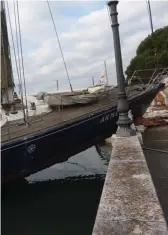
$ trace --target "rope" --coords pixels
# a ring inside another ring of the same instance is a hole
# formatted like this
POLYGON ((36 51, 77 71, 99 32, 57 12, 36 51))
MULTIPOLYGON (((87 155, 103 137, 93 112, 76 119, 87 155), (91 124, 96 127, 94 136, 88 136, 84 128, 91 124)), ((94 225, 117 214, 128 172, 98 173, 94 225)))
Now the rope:
POLYGON ((61 45, 59 39, 56 27, 53 16, 51 10, 50 5, 48 0, 47 1, 47 2, 50 14, 53 24, 55 32, 59 46, 62 57, 64 64, 64 65, 66 72, 70 87, 70 88, 73 93, 72 85, 71 84, 69 75, 66 63, 65 62, 65 61, 62 49, 61 50, 61 45))
POLYGON ((22 45, 21 32, 20 27, 20 23, 19 10, 18 1, 16 1, 17 11, 18 20, 19 32, 20 45, 21 53, 22 68, 23 77, 24 85, 25 99, 26 103, 26 107, 27 117, 28 115, 28 110, 27 95, 26 89, 25 78, 24 65, 23 58, 22 45))
MULTIPOLYGON (((12 30, 11 21, 10 14, 9 10, 8 1, 6 1, 8 14, 10 29, 11 35, 13 47, 15 59, 16 66, 18 79, 19 86, 21 87, 21 81, 20 80, 18 67, 16 55, 15 47, 13 34, 12 30)), ((23 96, 21 91, 21 98, 23 104, 23 96)), ((24 107, 22 104, 23 114, 24 112, 24 107)))
POLYGON ((144 147, 142 147, 143 149, 153 151, 164 153, 167 153, 168 155, 168 151, 156 149, 144 147))
POLYGON ((18 56, 18 68, 19 72, 18 75, 19 75, 21 87, 20 85, 21 96, 23 109, 24 122, 27 123, 27 119, 26 114, 24 109, 23 96, 22 82, 21 73, 21 69, 20 58, 19 47, 18 40, 18 36, 17 21, 16 14, 15 1, 13 0, 14 8, 15 25, 16 31, 16 41, 18 56))
POLYGON ((14 43, 13 35, 11 23, 10 15, 9 10, 8 1, 6 1, 7 8, 8 14, 9 24, 10 28, 11 36, 13 47, 14 52, 15 60, 17 71, 17 76, 18 74, 18 69, 16 57, 16 53, 14 43))

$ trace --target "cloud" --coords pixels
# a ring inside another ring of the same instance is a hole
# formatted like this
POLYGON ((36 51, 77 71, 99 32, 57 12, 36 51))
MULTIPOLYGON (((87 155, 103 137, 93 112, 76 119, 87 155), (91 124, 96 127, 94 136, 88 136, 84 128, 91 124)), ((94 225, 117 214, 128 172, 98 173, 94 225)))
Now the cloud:
MULTIPOLYGON (((64 56, 72 84, 74 88, 83 88, 92 85, 92 75, 97 83, 100 79, 100 75, 104 67, 104 60, 106 60, 110 84, 116 84, 116 78, 114 52, 112 31, 108 14, 107 8, 103 2, 87 2, 83 1, 73 2, 57 2, 50 2, 50 4, 57 28, 58 33, 64 56)), ((60 89, 69 89, 68 81, 61 54, 47 6, 46 2, 33 1, 35 2, 19 2, 19 7, 24 59, 26 82, 28 92, 37 92, 41 90, 50 91, 55 90, 55 80, 59 80, 60 89)), ((147 13, 147 9, 145 1, 125 1, 118 4, 121 44, 124 70, 127 66, 131 58, 135 55, 137 46, 150 32, 149 18, 147 13)), ((168 2, 154 2, 151 1, 154 29, 162 27, 166 25, 168 21, 167 9, 168 7, 168 2)), ((12 21, 13 32, 15 33, 15 29, 13 9, 13 4, 11 1, 10 6, 10 13, 12 21)), ((13 65, 16 83, 17 83, 16 69, 14 63, 13 65)), ((12 58, 14 58, 13 51, 12 52, 12 58)))

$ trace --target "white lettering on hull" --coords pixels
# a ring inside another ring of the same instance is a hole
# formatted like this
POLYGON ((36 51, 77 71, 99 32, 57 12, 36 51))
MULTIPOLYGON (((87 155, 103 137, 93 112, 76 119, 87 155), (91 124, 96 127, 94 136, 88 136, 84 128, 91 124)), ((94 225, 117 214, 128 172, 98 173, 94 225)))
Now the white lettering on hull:
POLYGON ((118 112, 116 111, 114 112, 110 113, 112 114, 108 114, 104 116, 103 116, 100 122, 100 123, 104 123, 118 116, 118 112))

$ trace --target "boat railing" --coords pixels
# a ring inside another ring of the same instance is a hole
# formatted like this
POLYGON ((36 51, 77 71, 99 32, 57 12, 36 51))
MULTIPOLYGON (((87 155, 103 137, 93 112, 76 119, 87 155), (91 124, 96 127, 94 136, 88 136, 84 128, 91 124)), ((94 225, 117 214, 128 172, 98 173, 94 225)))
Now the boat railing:
POLYGON ((160 83, 164 78, 168 76, 168 68, 157 68, 153 69, 149 69, 135 70, 132 75, 130 79, 129 78, 129 83, 130 87, 132 85, 133 81, 138 80, 140 83, 141 84, 145 85, 146 84, 150 86, 151 85, 155 83, 160 83))
POLYGON ((167 77, 168 77, 168 68, 163 69, 159 74, 158 72, 157 76, 153 79, 153 83, 158 83, 162 81, 167 77))

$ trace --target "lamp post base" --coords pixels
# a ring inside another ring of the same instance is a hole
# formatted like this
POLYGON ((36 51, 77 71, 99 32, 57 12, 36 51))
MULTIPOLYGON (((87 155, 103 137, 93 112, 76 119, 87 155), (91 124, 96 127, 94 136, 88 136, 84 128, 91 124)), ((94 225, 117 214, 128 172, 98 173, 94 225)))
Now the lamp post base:
POLYGON ((136 131, 135 130, 131 128, 131 124, 134 122, 128 117, 128 113, 120 113, 119 115, 119 119, 117 123, 118 127, 116 134, 117 137, 127 137, 134 136, 136 135, 136 131))
POLYGON ((130 127, 126 126, 120 127, 122 126, 118 127, 116 134, 117 137, 126 137, 135 136, 136 134, 135 130, 134 130, 130 127))

